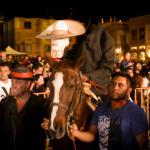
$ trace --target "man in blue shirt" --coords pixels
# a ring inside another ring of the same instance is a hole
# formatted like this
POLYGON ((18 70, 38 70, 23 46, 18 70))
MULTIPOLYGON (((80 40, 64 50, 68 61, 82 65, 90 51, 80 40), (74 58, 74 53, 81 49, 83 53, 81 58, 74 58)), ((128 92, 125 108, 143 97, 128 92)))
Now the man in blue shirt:
POLYGON ((139 149, 143 150, 148 149, 148 125, 146 115, 143 109, 128 100, 128 96, 130 93, 132 89, 132 80, 130 76, 125 73, 119 72, 112 74, 111 82, 109 86, 108 93, 108 101, 98 107, 97 108, 93 114, 93 115, 90 126, 88 131, 83 132, 79 131, 78 130, 76 125, 72 125, 71 130, 72 137, 80 140, 86 142, 90 142, 94 140, 96 132, 98 131, 99 139, 99 146, 100 150, 123 150, 130 150, 139 149))

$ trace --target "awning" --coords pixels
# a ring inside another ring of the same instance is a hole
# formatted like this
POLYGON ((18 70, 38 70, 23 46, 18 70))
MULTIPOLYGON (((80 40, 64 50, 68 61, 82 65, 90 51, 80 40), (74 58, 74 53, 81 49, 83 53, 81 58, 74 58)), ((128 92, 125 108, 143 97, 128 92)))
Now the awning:
POLYGON ((9 46, 8 46, 5 48, 6 54, 17 55, 22 55, 27 53, 20 52, 15 50, 9 46))

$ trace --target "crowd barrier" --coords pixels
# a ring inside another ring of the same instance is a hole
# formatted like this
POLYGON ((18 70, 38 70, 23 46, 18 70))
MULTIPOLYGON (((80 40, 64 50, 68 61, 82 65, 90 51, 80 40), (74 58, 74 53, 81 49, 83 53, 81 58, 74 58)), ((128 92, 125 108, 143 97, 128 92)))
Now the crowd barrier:
MULTIPOLYGON (((150 128, 150 88, 150 87, 146 87, 142 88, 136 88, 134 91, 134 101, 137 105, 141 106, 142 110, 143 108, 145 112, 146 112, 149 125, 150 128)), ((149 130, 149 140, 150 138, 150 129, 149 130)))

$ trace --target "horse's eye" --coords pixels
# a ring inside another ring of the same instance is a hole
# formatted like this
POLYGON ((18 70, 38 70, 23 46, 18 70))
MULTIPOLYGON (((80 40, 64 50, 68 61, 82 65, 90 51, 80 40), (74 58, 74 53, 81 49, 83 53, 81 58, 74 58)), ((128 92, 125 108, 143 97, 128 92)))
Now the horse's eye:
POLYGON ((74 84, 69 84, 69 82, 66 86, 69 88, 74 88, 74 84))
POLYGON ((72 84, 71 83, 70 88, 74 88, 74 85, 72 84))

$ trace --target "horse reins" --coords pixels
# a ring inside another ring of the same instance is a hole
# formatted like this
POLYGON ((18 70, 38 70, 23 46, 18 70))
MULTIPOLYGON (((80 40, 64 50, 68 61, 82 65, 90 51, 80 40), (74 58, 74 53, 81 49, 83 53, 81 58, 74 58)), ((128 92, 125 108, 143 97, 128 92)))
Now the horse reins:
MULTIPOLYGON (((78 106, 74 107, 74 105, 72 105, 71 109, 69 109, 73 111, 70 111, 72 112, 68 114, 67 119, 67 124, 66 122, 67 129, 67 133, 68 137, 72 140, 74 148, 74 150, 77 150, 76 146, 75 139, 72 139, 70 136, 70 130, 69 132, 71 124, 73 124, 75 121, 76 120, 74 116, 73 115, 74 110, 72 110, 74 108, 72 107, 76 108, 78 106)), ((79 74, 79 79, 77 80, 81 81, 78 83, 81 83, 80 85, 80 89, 82 94, 81 93, 80 97, 83 97, 84 93, 83 90, 82 85, 82 81, 80 71, 79 74)), ((84 124, 80 127, 79 131, 82 131, 84 128, 86 121, 85 119, 83 123, 84 124)), ((74 101, 76 99, 74 97, 76 96, 73 96, 74 101)), ((81 98, 79 99, 83 99, 85 98, 81 98)), ((83 101, 78 102, 80 103, 83 101)), ((85 117, 86 119, 86 116, 85 117)))

